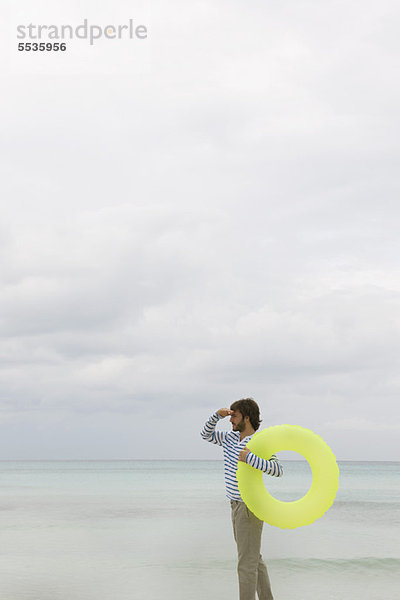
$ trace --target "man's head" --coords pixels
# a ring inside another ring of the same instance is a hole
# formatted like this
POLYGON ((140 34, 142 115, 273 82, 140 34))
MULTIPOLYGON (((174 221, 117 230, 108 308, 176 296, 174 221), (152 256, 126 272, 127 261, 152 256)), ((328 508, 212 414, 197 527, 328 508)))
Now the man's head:
POLYGON ((259 428, 261 420, 260 419, 260 412, 257 403, 251 398, 246 398, 234 402, 230 407, 234 414, 232 415, 230 420, 233 430, 241 432, 244 431, 247 426, 251 426, 255 431, 259 428))

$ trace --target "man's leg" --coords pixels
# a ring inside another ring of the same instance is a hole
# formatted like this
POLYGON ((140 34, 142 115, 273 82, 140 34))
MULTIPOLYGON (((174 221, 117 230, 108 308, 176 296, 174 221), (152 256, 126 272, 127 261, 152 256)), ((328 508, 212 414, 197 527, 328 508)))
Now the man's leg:
POLYGON ((238 552, 238 562, 239 594, 240 600, 255 600, 256 590, 260 600, 273 600, 268 574, 260 553, 262 528, 263 528, 263 521, 259 520, 246 506, 243 502, 237 501, 231 501, 233 530, 238 552))
POLYGON ((257 593, 259 600, 273 600, 273 597, 269 578, 267 568, 262 558, 261 553, 259 556, 258 570, 257 587, 257 593))

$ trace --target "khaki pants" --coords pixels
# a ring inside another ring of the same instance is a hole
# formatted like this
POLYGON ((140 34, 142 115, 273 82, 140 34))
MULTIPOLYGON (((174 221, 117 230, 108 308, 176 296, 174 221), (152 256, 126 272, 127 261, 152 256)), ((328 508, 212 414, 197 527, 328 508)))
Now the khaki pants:
POLYGON ((257 593, 259 600, 273 600, 267 569, 260 553, 263 522, 256 517, 247 507, 242 501, 231 500, 232 520, 234 537, 237 545, 238 555, 238 564, 237 568, 239 583, 239 596, 240 600, 255 600, 255 594, 257 593))

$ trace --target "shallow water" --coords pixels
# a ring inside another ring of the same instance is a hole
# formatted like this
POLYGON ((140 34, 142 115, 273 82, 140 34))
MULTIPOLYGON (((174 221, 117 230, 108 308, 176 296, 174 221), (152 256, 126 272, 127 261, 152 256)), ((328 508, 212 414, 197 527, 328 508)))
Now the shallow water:
MULTIPOLYGON (((0 491, 1 559, 0 600, 113 600, 142 599, 200 600, 211 593, 219 597, 237 597, 236 553, 231 526, 229 501, 225 497, 222 461, 45 461, 41 462, 0 462, 0 491)), ((340 486, 334 505, 323 517, 310 526, 288 531, 264 525, 262 552, 268 568, 276 600, 328 599, 379 600, 397 598, 400 581, 400 550, 399 546, 400 514, 400 463, 339 462, 340 486)), ((264 477, 267 489, 282 500, 292 500, 303 496, 312 481, 307 462, 284 461, 284 478, 264 477)))

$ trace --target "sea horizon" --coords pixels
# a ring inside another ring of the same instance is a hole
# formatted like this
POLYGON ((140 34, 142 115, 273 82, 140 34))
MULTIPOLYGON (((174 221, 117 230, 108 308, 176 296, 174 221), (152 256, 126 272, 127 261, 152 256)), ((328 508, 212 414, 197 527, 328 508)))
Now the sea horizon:
MULTIPOLYGON (((204 459, 200 458, 196 459, 178 458, 167 458, 154 458, 150 459, 146 458, 68 458, 39 458, 35 459, 27 458, 18 458, 0 459, 0 463, 5 462, 75 462, 102 462, 135 461, 147 462, 162 461, 191 462, 219 462, 223 463, 223 458, 217 459, 204 459)), ((356 463, 400 463, 400 460, 366 460, 344 459, 336 459, 337 463, 349 462, 356 463)), ((287 459, 279 458, 279 462, 309 462, 305 459, 287 459)))

